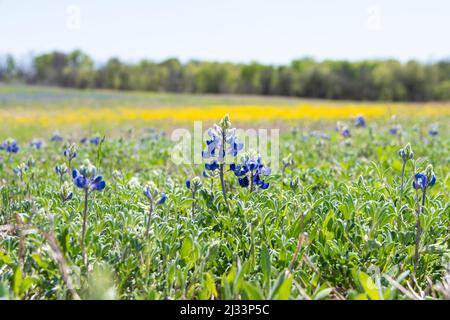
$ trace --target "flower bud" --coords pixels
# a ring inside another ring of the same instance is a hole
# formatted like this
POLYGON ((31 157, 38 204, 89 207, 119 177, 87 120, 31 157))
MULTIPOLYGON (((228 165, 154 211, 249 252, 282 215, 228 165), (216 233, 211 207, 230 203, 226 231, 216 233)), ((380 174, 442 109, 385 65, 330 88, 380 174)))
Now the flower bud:
POLYGON ((63 176, 68 172, 68 168, 66 164, 65 163, 61 163, 63 164, 58 165, 55 167, 55 171, 58 175, 62 177, 63 176))
POLYGON ((62 185, 60 189, 60 193, 59 193, 62 200, 65 201, 71 200, 73 195, 72 185, 65 181, 62 185))
POLYGON ((409 160, 414 158, 414 152, 413 152, 410 144, 408 143, 405 148, 406 155, 408 159, 409 160))
POLYGON ((19 164, 14 171, 17 175, 23 175, 28 169, 28 167, 26 163, 23 162, 19 164))
POLYGON ((414 152, 413 152, 411 147, 409 143, 404 147, 405 148, 400 149, 398 153, 401 159, 405 162, 414 158, 414 152))
POLYGON ((429 166, 428 164, 425 170, 425 174, 427 178, 427 181, 431 182, 433 180, 433 176, 435 181, 435 176, 434 172, 433 167, 430 163, 429 166))
POLYGON ((158 190, 156 186, 153 182, 150 181, 145 185, 143 193, 148 199, 153 200, 158 194, 158 190))
POLYGON ((299 188, 300 182, 298 177, 295 177, 290 183, 290 187, 292 191, 297 192, 299 188))
POLYGON ((97 172, 96 169, 96 167, 88 160, 90 159, 86 159, 83 161, 83 165, 80 168, 81 173, 85 176, 90 177, 95 177, 97 172))
POLYGON ((73 142, 64 152, 64 156, 70 161, 74 158, 76 158, 77 154, 77 149, 75 144, 73 142))
POLYGON ((227 129, 231 127, 231 121, 229 115, 230 114, 227 114, 220 120, 219 125, 220 127, 224 129, 227 129))
POLYGON ((294 162, 293 157, 291 153, 288 153, 290 154, 286 157, 282 159, 282 163, 284 167, 294 166, 294 162))
POLYGON ((187 180, 186 182, 186 186, 193 192, 195 192, 201 188, 202 184, 201 178, 197 176, 191 180, 187 180))

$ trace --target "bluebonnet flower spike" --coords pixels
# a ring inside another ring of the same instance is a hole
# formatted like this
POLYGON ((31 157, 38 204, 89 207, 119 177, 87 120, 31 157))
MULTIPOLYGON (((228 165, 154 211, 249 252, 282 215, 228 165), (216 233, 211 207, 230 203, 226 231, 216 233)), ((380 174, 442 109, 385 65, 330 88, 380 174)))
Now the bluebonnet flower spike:
POLYGON ((355 125, 358 127, 364 128, 366 126, 366 122, 364 117, 362 115, 358 116, 355 120, 355 125))
POLYGON ((17 140, 11 139, 13 138, 8 138, 8 139, 4 141, 2 145, 0 145, 0 150, 4 150, 8 152, 9 153, 16 153, 19 151, 19 147, 16 141, 17 140))
POLYGON ((271 169, 264 166, 261 162, 261 157, 257 153, 253 151, 248 151, 241 159, 242 165, 230 164, 230 170, 232 170, 238 178, 239 185, 242 187, 247 187, 251 184, 253 186, 257 186, 262 189, 266 189, 269 187, 269 183, 268 183, 263 180, 263 176, 267 176, 271 173, 271 169))
POLYGON ((87 160, 80 169, 80 171, 73 169, 72 173, 74 184, 79 188, 85 189, 89 191, 95 191, 93 190, 99 191, 104 189, 106 185, 105 181, 104 181, 102 176, 96 174, 96 168, 87 160))

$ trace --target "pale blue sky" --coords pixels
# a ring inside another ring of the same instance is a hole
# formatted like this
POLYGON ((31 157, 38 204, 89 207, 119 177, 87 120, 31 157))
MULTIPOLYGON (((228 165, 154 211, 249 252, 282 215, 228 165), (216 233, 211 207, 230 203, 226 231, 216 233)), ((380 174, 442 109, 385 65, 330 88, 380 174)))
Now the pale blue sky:
POLYGON ((254 61, 279 64, 288 62, 295 58, 309 56, 319 59, 343 59, 358 60, 368 58, 396 58, 403 61, 413 58, 427 62, 450 57, 450 0, 390 0, 369 1, 363 0, 296 0, 146 0, 113 1, 109 0, 0 0, 0 54, 11 53, 22 57, 56 49, 66 51, 79 48, 87 52, 99 63, 112 56, 117 56, 126 61, 135 61, 143 57, 158 61, 168 57, 178 57, 183 61, 194 58, 222 61, 245 62, 254 61), (79 29, 76 23, 76 7, 80 10, 79 29))

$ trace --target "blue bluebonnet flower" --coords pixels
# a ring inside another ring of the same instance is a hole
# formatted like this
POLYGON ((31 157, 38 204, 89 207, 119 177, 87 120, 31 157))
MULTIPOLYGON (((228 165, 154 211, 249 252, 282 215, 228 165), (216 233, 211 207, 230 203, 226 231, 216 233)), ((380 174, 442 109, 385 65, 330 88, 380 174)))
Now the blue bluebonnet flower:
POLYGON ((236 136, 236 129, 231 127, 231 122, 227 113, 219 122, 219 124, 215 124, 212 128, 208 129, 208 134, 210 138, 206 141, 207 145, 207 150, 202 152, 202 157, 206 159, 213 158, 212 162, 205 164, 205 169, 213 172, 218 169, 218 175, 220 179, 222 191, 225 203, 229 210, 229 205, 226 192, 224 176, 224 166, 226 154, 237 156, 238 152, 242 150, 244 145, 238 142, 236 136), (226 148, 228 144, 229 148, 227 150, 226 148))
POLYGON ((341 134, 344 138, 348 138, 351 137, 350 129, 348 127, 344 127, 341 132, 341 134))
POLYGON ((392 135, 396 135, 400 133, 401 129, 401 126, 399 125, 394 125, 396 126, 392 126, 389 130, 389 133, 392 135))
POLYGON ((218 162, 214 160, 210 163, 206 163, 205 165, 205 169, 210 171, 214 171, 218 169, 219 167, 219 166, 218 162))
POLYGON ((428 187, 433 186, 436 182, 436 178, 431 166, 431 171, 427 166, 427 170, 425 172, 417 173, 415 175, 413 183, 413 188, 417 190, 420 189, 424 192, 428 187))
POLYGON ((99 145, 99 144, 104 142, 105 137, 101 138, 102 137, 98 134, 95 135, 89 139, 89 142, 94 145, 99 145))
POLYGON ((41 148, 43 145, 43 141, 39 139, 33 139, 30 143, 30 147, 33 148, 37 149, 37 150, 41 149, 41 148))
POLYGON ((425 174, 423 173, 416 173, 414 178, 413 185, 414 189, 425 189, 427 186, 427 178, 425 174))
POLYGON ((95 136, 95 137, 90 138, 89 142, 92 144, 97 145, 100 143, 100 138, 99 136, 95 136))
POLYGON ((92 165, 89 160, 85 160, 79 171, 74 169, 72 173, 74 184, 79 188, 84 189, 88 191, 99 191, 104 189, 106 185, 105 181, 104 181, 102 176, 96 174, 97 172, 95 166, 92 165))
POLYGON ((164 204, 167 198, 166 194, 163 192, 161 192, 161 194, 159 198, 157 199, 156 204, 164 204))
POLYGON ((420 259, 420 255, 419 248, 422 231, 421 222, 420 216, 424 209, 426 199, 426 195, 427 189, 435 184, 437 179, 434 173, 432 165, 428 165, 424 172, 420 172, 415 174, 413 182, 413 188, 416 189, 416 199, 418 210, 417 208, 416 221, 416 239, 415 243, 414 266, 416 270, 420 259), (422 190, 422 198, 419 197, 418 190, 422 190))
POLYGON ((55 132, 50 139, 51 142, 59 142, 63 141, 63 138, 59 133, 55 132))
POLYGON ((350 130, 348 126, 338 121, 336 127, 336 131, 340 133, 342 137, 346 138, 350 138, 351 136, 350 130))
POLYGON ((364 116, 360 115, 356 117, 355 122, 356 127, 359 127, 364 128, 366 126, 366 122, 364 116))
POLYGON ((86 230, 87 221, 88 199, 90 193, 94 191, 100 191, 105 188, 106 184, 101 175, 97 175, 97 171, 96 167, 92 165, 90 161, 87 159, 83 161, 83 165, 81 166, 79 171, 75 170, 72 171, 72 175, 75 186, 84 190, 85 200, 84 204, 83 217, 81 239, 81 246, 84 257, 86 253, 84 246, 86 230))
POLYGON ((438 129, 438 125, 436 124, 432 124, 429 128, 428 132, 430 136, 434 137, 438 135, 439 131, 438 129))
POLYGON ((263 180, 263 176, 267 176, 271 173, 271 169, 264 166, 261 162, 261 156, 252 150, 244 154, 244 155, 241 159, 242 165, 230 164, 230 168, 238 178, 239 185, 242 187, 249 187, 249 185, 252 190, 255 185, 262 189, 266 189, 269 187, 269 183, 268 183, 263 180))
POLYGON ((13 138, 9 138, 3 142, 1 146, 0 144, 0 150, 4 150, 9 153, 17 153, 19 150, 20 149, 16 141, 17 140, 11 139, 13 138))
POLYGON ((223 129, 217 125, 212 128, 208 129, 208 134, 210 138, 206 141, 207 145, 207 150, 201 152, 204 159, 215 158, 217 159, 216 163, 210 162, 214 169, 209 168, 208 170, 214 170, 218 168, 218 162, 223 164, 226 154, 236 156, 243 148, 243 144, 238 142, 236 136, 236 128, 231 128, 223 129), (226 150, 225 149, 226 147, 223 142, 230 147, 226 150))

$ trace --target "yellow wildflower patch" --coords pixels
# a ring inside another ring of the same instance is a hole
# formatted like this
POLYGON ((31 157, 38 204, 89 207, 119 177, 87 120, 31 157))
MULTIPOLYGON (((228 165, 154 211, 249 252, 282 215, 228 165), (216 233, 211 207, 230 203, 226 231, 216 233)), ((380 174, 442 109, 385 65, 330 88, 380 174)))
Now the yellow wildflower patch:
POLYGON ((423 105, 409 104, 396 104, 392 105, 386 104, 356 104, 331 103, 327 104, 270 105, 221 105, 199 106, 187 106, 183 107, 177 106, 153 107, 149 108, 143 107, 112 107, 88 108, 84 107, 74 108, 61 107, 60 109, 30 108, 0 109, 0 116, 4 119, 8 119, 8 125, 15 126, 37 125, 45 127, 49 126, 86 125, 99 123, 116 124, 137 121, 145 122, 164 121, 182 122, 189 121, 205 121, 218 119, 228 112, 234 121, 244 122, 255 121, 282 121, 307 119, 316 120, 323 119, 333 120, 351 118, 361 114, 368 118, 389 117, 395 114, 399 116, 413 116, 441 117, 450 116, 450 107, 445 104, 427 104, 423 105))

